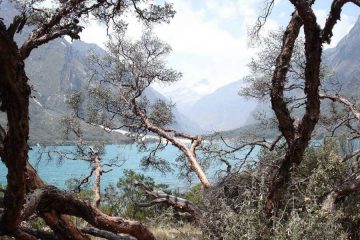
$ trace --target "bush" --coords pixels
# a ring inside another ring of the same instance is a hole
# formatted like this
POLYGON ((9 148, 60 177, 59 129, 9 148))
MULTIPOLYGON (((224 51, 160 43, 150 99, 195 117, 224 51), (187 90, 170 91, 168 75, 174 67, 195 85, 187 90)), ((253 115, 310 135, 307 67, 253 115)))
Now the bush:
POLYGON ((164 207, 159 205, 156 205, 146 208, 138 206, 143 203, 147 203, 154 199, 145 195, 145 193, 139 188, 135 186, 135 183, 140 182, 150 187, 161 189, 166 189, 168 186, 164 184, 156 184, 154 180, 150 177, 147 177, 142 174, 139 174, 132 170, 124 170, 124 177, 119 180, 116 186, 110 185, 105 189, 104 200, 102 205, 107 211, 112 213, 112 215, 117 215, 134 219, 140 220, 144 220, 160 213, 164 207))
POLYGON ((303 162, 293 172, 288 187, 283 193, 283 198, 275 210, 272 218, 268 219, 264 214, 264 205, 266 197, 267 187, 266 183, 269 178, 264 170, 263 166, 271 160, 282 154, 283 150, 272 152, 263 149, 260 153, 258 166, 249 171, 230 175, 225 178, 212 189, 208 190, 205 194, 205 220, 202 227, 205 239, 285 239, 311 239, 359 239, 360 214, 358 201, 360 197, 358 193, 352 195, 337 203, 337 209, 332 212, 326 212, 321 209, 323 200, 327 193, 346 180, 346 178, 354 172, 354 163, 356 159, 345 162, 341 161, 342 157, 340 152, 338 139, 328 139, 321 147, 312 147, 307 150, 303 162))

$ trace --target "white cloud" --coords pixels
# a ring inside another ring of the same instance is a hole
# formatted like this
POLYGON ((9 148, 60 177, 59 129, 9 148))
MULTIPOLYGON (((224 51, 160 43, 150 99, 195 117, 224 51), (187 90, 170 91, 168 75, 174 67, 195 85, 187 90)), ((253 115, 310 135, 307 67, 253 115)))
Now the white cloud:
POLYGON ((213 0, 209 0, 204 4, 206 4, 206 8, 214 12, 217 16, 218 17, 226 19, 230 19, 236 17, 236 7, 235 2, 231 1, 221 1, 213 0))
MULTIPOLYGON (((183 79, 171 86, 154 86, 161 92, 168 96, 174 96, 174 99, 192 99, 190 94, 195 94, 194 100, 200 96, 211 92, 219 87, 242 78, 248 73, 247 64, 257 50, 248 47, 247 29, 252 26, 263 9, 263 0, 254 0, 250 1, 240 0, 205 0, 196 2, 196 6, 193 0, 172 0, 174 7, 177 12, 174 19, 168 24, 155 25, 154 30, 160 38, 171 45, 173 50, 168 59, 171 67, 183 73, 183 79), (208 84, 198 84, 205 79, 208 84)), ((290 17, 288 1, 276 0, 274 9, 279 13, 269 18, 262 33, 265 34, 270 30, 276 29, 281 25, 287 24, 290 17)), ((82 38, 89 42, 103 43, 106 39, 106 31, 102 25, 91 23, 82 34, 82 38)), ((330 47, 334 47, 338 42, 351 28, 355 21, 354 17, 343 14, 342 19, 334 30, 334 36, 330 47)), ((127 16, 128 28, 128 36, 138 38, 143 31, 143 27, 134 16, 127 16)), ((327 13, 323 10, 317 10, 316 14, 321 24, 325 21, 327 13)))
MULTIPOLYGON (((202 95, 209 93, 221 86, 240 79, 246 75, 248 70, 246 65, 254 54, 255 50, 248 47, 247 29, 250 22, 254 20, 256 15, 254 9, 257 1, 230 1, 232 0, 220 1, 206 1, 202 8, 194 11, 189 1, 175 1, 174 5, 177 12, 176 16, 169 25, 162 25, 155 28, 155 32, 159 35, 159 37, 170 44, 173 48, 173 52, 169 60, 170 65, 183 73, 183 79, 179 82, 168 88, 158 87, 159 90, 168 95, 173 94, 175 89, 180 89, 188 88, 202 95), (207 80, 209 84, 196 84, 203 79, 207 80), (223 26, 227 24, 228 29, 223 26)), ((274 28, 276 24, 270 20, 267 28, 274 28)), ((184 90, 180 92, 184 95, 184 90)))
MULTIPOLYGON (((262 0, 247 1, 239 0, 209 0, 203 1, 199 8, 195 9, 190 0, 173 0, 174 6, 177 12, 174 19, 168 24, 162 24, 154 27, 155 33, 163 40, 171 45, 173 51, 169 59, 169 65, 179 71, 183 73, 183 79, 171 86, 166 87, 157 85, 156 88, 163 93, 169 96, 178 93, 185 94, 185 89, 189 89, 189 95, 195 92, 199 96, 207 94, 213 91, 219 87, 242 78, 248 73, 247 65, 256 50, 248 47, 247 30, 255 21, 260 10, 262 0), (203 81, 205 78, 209 84, 198 84, 198 82, 203 81)), ((103 26, 93 22, 82 32, 82 38, 88 42, 103 43, 106 41, 106 32, 103 26)), ((127 16, 128 28, 127 35, 133 38, 138 38, 141 34, 143 27, 134 16, 127 16)), ((269 20, 266 26, 267 29, 275 29, 278 27, 276 22, 269 20)), ((174 99, 181 99, 183 96, 174 96, 174 99)), ((191 98, 191 96, 184 96, 183 98, 191 98)))
POLYGON ((107 39, 106 28, 106 26, 94 20, 90 20, 88 24, 86 24, 84 29, 81 33, 80 36, 81 40, 82 40, 89 43, 95 43, 99 45, 100 47, 104 48, 105 43, 107 39))
MULTIPOLYGON (((89 18, 91 19, 86 22, 88 23, 84 23, 85 27, 83 31, 81 32, 80 36, 83 41, 90 43, 95 43, 99 45, 100 47, 105 48, 105 44, 108 39, 107 32, 107 28, 105 24, 101 23, 100 23, 93 18, 89 18)), ((126 33, 127 37, 135 39, 139 39, 143 31, 143 26, 137 18, 132 14, 127 14, 126 17, 126 22, 128 23, 128 27, 126 33)), ((109 34, 111 37, 111 28, 109 28, 109 34)))

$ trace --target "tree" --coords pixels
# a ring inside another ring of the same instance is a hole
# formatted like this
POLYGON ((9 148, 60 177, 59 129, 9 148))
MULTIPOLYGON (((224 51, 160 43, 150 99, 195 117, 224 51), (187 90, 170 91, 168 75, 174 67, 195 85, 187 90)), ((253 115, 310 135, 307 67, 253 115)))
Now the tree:
POLYGON ((351 239, 358 239, 359 210, 355 205, 359 198, 360 194, 353 194, 341 199, 336 204, 336 208, 330 211, 324 211, 323 202, 329 192, 338 188, 345 181, 358 173, 359 161, 355 158, 344 162, 338 143, 343 140, 335 138, 327 138, 322 145, 313 145, 307 148, 301 164, 293 170, 285 191, 282 192, 282 198, 279 205, 276 209, 277 214, 272 215, 270 224, 265 211, 267 191, 267 182, 268 172, 263 170, 261 164, 270 164, 274 158, 283 156, 286 150, 279 145, 273 151, 263 148, 259 154, 260 165, 253 169, 235 174, 230 174, 218 184, 205 193, 205 204, 203 233, 206 238, 219 239, 233 239, 241 235, 240 239, 351 239))
POLYGON ((141 182, 136 182, 135 185, 143 190, 147 196, 154 198, 151 202, 141 204, 141 207, 148 207, 157 204, 164 203, 172 207, 177 210, 188 213, 193 220, 198 223, 201 223, 203 219, 202 213, 200 209, 195 205, 191 202, 183 198, 178 197, 164 192, 164 191, 157 189, 151 186, 145 184, 141 182))
POLYGON ((124 22, 119 16, 132 9, 138 17, 148 23, 168 21, 174 14, 171 5, 165 3, 163 6, 148 4, 143 8, 139 6, 140 2, 136 0, 102 1, 85 0, 65 1, 56 1, 52 7, 45 7, 42 0, 22 1, 13 0, 20 12, 7 28, 0 18, 0 99, 1 103, 0 110, 7 115, 7 128, 2 127, 2 139, 1 158, 8 170, 7 181, 7 187, 4 198, 4 213, 0 220, 0 232, 21 239, 34 239, 32 235, 20 227, 20 223, 30 216, 24 212, 35 210, 33 205, 28 209, 27 203, 35 199, 37 211, 50 227, 55 235, 63 239, 87 239, 64 214, 76 215, 85 218, 96 227, 119 233, 124 232, 132 234, 140 239, 149 239, 153 238, 152 234, 140 224, 135 222, 129 222, 123 226, 119 221, 125 223, 127 220, 111 219, 89 205, 59 191, 50 190, 44 185, 28 162, 28 147, 27 143, 29 132, 29 98, 32 90, 27 83, 28 79, 24 70, 24 60, 30 55, 32 50, 52 40, 66 35, 74 39, 79 39, 79 34, 83 28, 80 21, 85 19, 92 15, 97 19, 104 22, 109 26, 121 29, 125 27, 124 22), (14 36, 20 32, 25 25, 32 27, 32 31, 22 46, 18 47, 14 40, 14 36), (51 200, 57 203, 43 208, 41 203, 51 200), (25 201, 25 194, 28 194, 29 201, 25 201), (100 221, 94 220, 100 217, 100 221))
POLYGON ((142 219, 148 216, 154 215, 154 213, 158 211, 151 211, 144 210, 141 206, 142 203, 149 201, 149 198, 140 190, 136 186, 137 183, 142 183, 152 187, 164 189, 168 189, 168 186, 164 184, 156 184, 154 180, 150 177, 146 176, 142 174, 139 174, 132 170, 125 169, 123 172, 124 173, 123 177, 119 179, 116 185, 116 189, 114 186, 110 185, 105 189, 105 202, 109 205, 113 212, 118 214, 128 216, 134 219, 142 219))
MULTIPOLYGON (((358 1, 333 1, 330 13, 323 29, 318 26, 312 7, 313 1, 290 1, 296 7, 288 26, 284 32, 273 33, 263 41, 265 50, 260 53, 259 58, 249 63, 252 75, 247 78, 251 85, 241 93, 262 100, 270 100, 280 134, 270 143, 261 137, 251 141, 230 146, 230 150, 235 151, 256 145, 261 147, 258 165, 238 173, 229 174, 216 186, 208 191, 204 226, 203 233, 209 238, 233 239, 241 235, 245 239, 315 239, 319 238, 330 239, 338 239, 359 238, 357 229, 359 222, 355 219, 358 214, 353 205, 359 197, 359 178, 358 169, 359 151, 348 141, 354 138, 358 139, 358 111, 356 103, 337 92, 331 93, 326 82, 331 76, 331 72, 321 65, 323 44, 330 41, 332 29, 339 17, 343 5, 350 2, 360 6, 358 1), (315 128, 321 118, 322 126, 327 125, 331 131, 325 134, 324 144, 320 146, 309 145, 315 134, 315 128), (320 108, 320 100, 329 100, 334 102, 328 112, 320 108), (333 135, 342 126, 347 126, 346 139, 333 135), (305 38, 301 39, 298 34, 303 26, 305 38), (325 83, 321 88, 321 83, 325 83)), ((270 9, 275 1, 268 1, 270 9)), ((264 19, 269 15, 267 10, 264 19)))
POLYGON ((141 143, 145 142, 141 139, 150 133, 155 134, 157 143, 143 164, 155 166, 159 169, 163 168, 168 169, 168 163, 158 158, 156 152, 162 149, 169 143, 178 148, 185 157, 190 168, 197 176, 204 187, 210 187, 210 183, 197 158, 196 152, 202 141, 201 136, 192 136, 169 127, 173 121, 172 108, 171 104, 159 99, 151 101, 146 97, 145 92, 154 81, 165 84, 176 81, 180 78, 181 74, 165 66, 164 58, 171 50, 167 44, 163 43, 150 32, 146 32, 139 41, 133 42, 127 41, 122 34, 113 36, 107 45, 108 53, 104 58, 95 57, 90 60, 93 84, 86 99, 90 99, 86 106, 86 111, 78 111, 79 117, 92 124, 101 125, 110 130, 126 129, 141 143), (182 139, 189 141, 189 144, 183 142, 182 139))
POLYGON ((272 107, 279 123, 279 129, 287 144, 287 150, 272 178, 267 198, 266 209, 267 214, 271 216, 281 197, 281 193, 284 187, 287 183, 294 168, 300 164, 320 115, 320 96, 319 92, 320 82, 320 74, 323 45, 331 41, 333 27, 340 18, 340 14, 343 6, 347 3, 351 2, 360 7, 360 1, 347 1, 333 0, 330 12, 323 28, 321 28, 317 22, 315 14, 312 8, 314 1, 301 1, 289 0, 294 5, 295 10, 283 36, 280 54, 278 55, 272 78, 272 86, 270 95, 272 107), (304 54, 305 52, 304 92, 306 100, 305 105, 305 111, 300 121, 295 121, 291 115, 284 95, 286 79, 289 72, 289 65, 294 52, 295 42, 302 27, 304 28, 305 40, 304 54))
MULTIPOLYGON (((73 178, 68 180, 70 191, 80 193, 84 184, 88 184, 90 179, 94 174, 93 185, 93 198, 92 205, 98 209, 101 201, 101 178, 103 173, 107 173, 112 171, 114 167, 120 167, 118 156, 106 163, 102 163, 102 159, 105 154, 105 144, 101 142, 97 142, 92 144, 86 142, 83 136, 83 131, 81 128, 81 121, 73 115, 65 116, 60 120, 64 135, 67 139, 73 135, 74 135, 77 140, 73 149, 64 150, 50 149, 45 148, 44 150, 40 150, 39 161, 41 161, 45 151, 47 157, 51 160, 55 157, 59 163, 63 163, 68 160, 77 161, 86 161, 91 167, 90 173, 81 179, 75 179, 73 178)), ((77 95, 67 101, 70 102, 79 95, 77 95)))

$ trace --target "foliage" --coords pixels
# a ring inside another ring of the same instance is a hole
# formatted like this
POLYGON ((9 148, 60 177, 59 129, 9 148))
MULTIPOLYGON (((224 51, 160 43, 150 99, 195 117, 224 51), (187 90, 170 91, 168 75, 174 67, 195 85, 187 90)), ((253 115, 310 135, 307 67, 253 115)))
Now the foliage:
POLYGON ((115 35, 107 42, 107 54, 102 57, 94 55, 89 58, 89 67, 94 83, 90 88, 87 94, 90 101, 87 103, 86 112, 81 115, 88 121, 97 124, 101 124, 110 128, 126 128, 132 132, 146 133, 143 120, 134 109, 135 104, 142 111, 148 113, 149 119, 158 126, 167 126, 173 122, 174 118, 172 112, 173 104, 171 104, 159 99, 148 99, 145 90, 152 84, 156 82, 165 84, 176 81, 182 77, 180 73, 166 66, 165 62, 165 58, 171 51, 170 45, 164 43, 150 32, 145 32, 142 36, 140 40, 134 42, 129 40, 122 34, 115 35))
POLYGON ((146 196, 142 190, 135 186, 136 183, 140 182, 150 187, 161 189, 166 189, 168 186, 164 184, 156 184, 153 179, 142 174, 139 174, 132 170, 124 170, 124 177, 119 180, 116 186, 110 185, 105 189, 104 202, 103 206, 114 215, 129 217, 134 219, 138 219, 143 220, 154 215, 158 214, 162 208, 159 206, 154 206, 147 208, 143 208, 139 206, 142 203, 146 203, 151 201, 152 199, 146 196))
POLYGON ((174 104, 167 104, 165 101, 158 99, 153 103, 151 104, 150 109, 150 113, 149 117, 154 123, 155 124, 159 126, 168 126, 172 123, 174 122, 174 116, 172 112, 172 108, 174 107, 174 104))
POLYGON ((267 187, 266 177, 264 173, 264 164, 278 155, 282 155, 283 149, 277 149, 275 153, 264 149, 260 151, 260 164, 251 171, 239 173, 229 176, 211 190, 205 193, 205 222, 203 228, 205 238, 210 239, 357 239, 360 215, 356 201, 360 197, 358 193, 353 194, 340 202, 336 210, 329 212, 322 210, 322 202, 326 194, 338 186, 354 171, 354 162, 358 162, 355 157, 348 162, 342 161, 340 146, 344 144, 341 139, 328 139, 320 146, 312 146, 306 152, 303 162, 292 174, 288 188, 283 194, 283 199, 274 211, 273 217, 269 220, 264 214, 265 202, 267 187))
POLYGON ((202 185, 200 184, 196 184, 184 193, 183 192, 182 197, 191 202, 195 205, 200 208, 203 208, 203 200, 204 202, 203 196, 203 192, 202 185))

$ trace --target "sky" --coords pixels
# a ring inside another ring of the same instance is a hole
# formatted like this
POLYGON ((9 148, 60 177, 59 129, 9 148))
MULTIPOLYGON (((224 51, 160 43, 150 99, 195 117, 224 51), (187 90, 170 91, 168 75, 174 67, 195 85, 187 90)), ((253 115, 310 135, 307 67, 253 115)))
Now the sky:
MULTIPOLYGON (((173 50, 168 59, 169 66, 181 72, 183 76, 180 81, 170 86, 155 85, 154 88, 178 104, 185 106, 194 102, 200 97, 210 93, 222 86, 241 79, 249 73, 247 65, 258 50, 255 46, 250 46, 249 42, 248 31, 262 12, 265 0, 167 0, 167 2, 173 3, 176 15, 169 24, 162 24, 154 26, 154 32, 164 41, 170 44, 173 50)), ((288 0, 277 0, 270 16, 261 33, 265 36, 268 31, 279 29, 286 26, 290 18, 293 8, 288 0)), ((360 9, 349 4, 343 10, 341 21, 336 25, 331 45, 324 48, 334 47, 345 34, 350 30, 360 14, 360 9)), ((84 42, 91 42, 103 46, 106 39, 106 31, 104 27, 92 21, 80 36, 84 42)), ((319 22, 322 27, 329 11, 331 1, 317 0, 314 8, 319 22)), ((129 16, 128 36, 135 39, 140 37, 143 27, 134 17, 129 16)))

